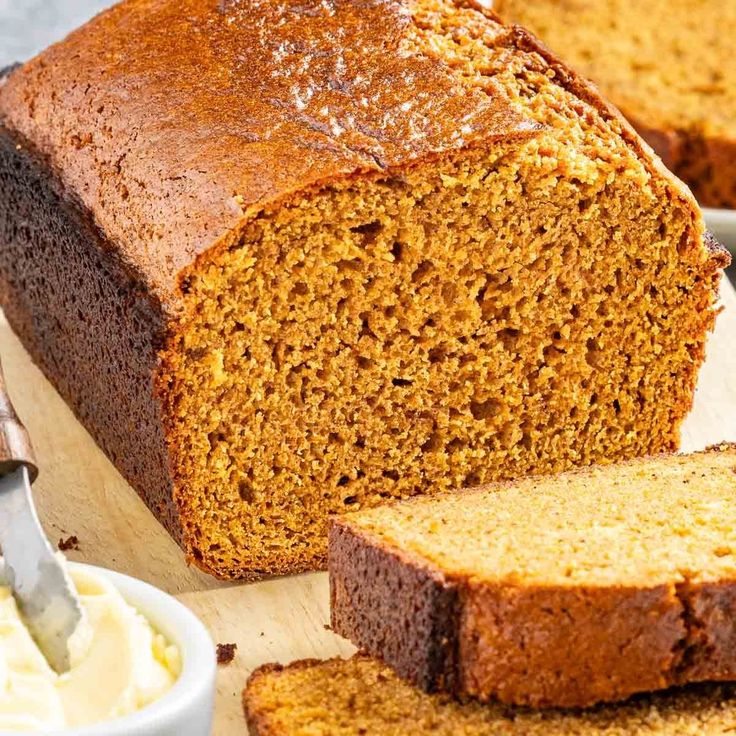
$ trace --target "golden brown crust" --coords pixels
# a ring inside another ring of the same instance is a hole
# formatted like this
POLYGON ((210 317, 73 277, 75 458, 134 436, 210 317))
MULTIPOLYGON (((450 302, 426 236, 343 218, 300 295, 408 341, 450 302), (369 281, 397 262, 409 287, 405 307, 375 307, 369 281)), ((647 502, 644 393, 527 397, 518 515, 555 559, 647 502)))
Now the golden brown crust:
POLYGON ((389 169, 481 139, 488 140, 530 135, 537 128, 501 97, 460 85, 448 66, 404 49, 411 20, 400 1, 386 0, 259 4, 257 13, 247 4, 233 0, 162 2, 128 0, 107 11, 12 74, 0 95, 0 123, 33 141, 68 189, 81 199, 124 262, 137 270, 152 292, 164 298, 176 293, 178 275, 199 255, 243 222, 247 214, 296 190, 361 173, 389 169))
MULTIPOLYGON (((333 521, 330 533, 330 576, 333 631, 347 637, 370 655, 381 658, 400 675, 428 692, 442 690, 506 703, 539 707, 586 707, 596 703, 618 701, 638 692, 659 690, 691 682, 736 678, 736 580, 696 582, 697 571, 680 571, 685 580, 648 585, 542 585, 519 580, 495 584, 445 570, 420 555, 388 544, 383 538, 353 523, 350 516, 333 521)), ((736 452, 734 443, 722 443, 698 454, 736 452)), ((461 492, 471 494, 511 487, 507 482, 461 492)), ((583 480, 593 471, 583 468, 566 475, 583 480)), ((420 499, 399 502, 409 508, 420 499)), ((621 463, 629 467, 642 461, 621 463)))
MULTIPOLYGON (((725 668, 715 666, 711 657, 702 657, 700 671, 682 665, 683 652, 695 647, 702 654, 703 648, 692 640, 679 594, 669 586, 596 588, 583 586, 566 588, 508 585, 497 586, 470 582, 463 589, 463 611, 459 635, 460 691, 488 700, 539 707, 586 707, 601 702, 616 702, 636 693, 666 689, 674 684, 717 678, 715 672, 735 672, 733 659, 722 649, 720 661, 730 659, 725 668)), ((702 636, 727 639, 734 635, 730 627, 718 626, 702 636)), ((728 583, 717 588, 730 596, 736 586, 728 583)))

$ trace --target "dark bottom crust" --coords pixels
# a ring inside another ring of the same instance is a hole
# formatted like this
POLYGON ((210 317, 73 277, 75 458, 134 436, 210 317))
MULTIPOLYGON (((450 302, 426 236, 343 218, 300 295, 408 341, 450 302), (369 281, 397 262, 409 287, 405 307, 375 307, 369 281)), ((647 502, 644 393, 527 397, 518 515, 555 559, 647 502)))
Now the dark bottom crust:
POLYGON ((297 563, 291 563, 285 560, 280 564, 275 564, 267 570, 257 569, 244 570, 240 568, 215 568, 210 566, 204 561, 200 552, 194 547, 188 547, 184 541, 179 541, 187 556, 187 562, 207 574, 221 581, 236 581, 240 583, 249 583, 260 582, 285 576, 314 572, 322 572, 328 569, 327 557, 323 554, 316 554, 308 558, 303 558, 297 563))

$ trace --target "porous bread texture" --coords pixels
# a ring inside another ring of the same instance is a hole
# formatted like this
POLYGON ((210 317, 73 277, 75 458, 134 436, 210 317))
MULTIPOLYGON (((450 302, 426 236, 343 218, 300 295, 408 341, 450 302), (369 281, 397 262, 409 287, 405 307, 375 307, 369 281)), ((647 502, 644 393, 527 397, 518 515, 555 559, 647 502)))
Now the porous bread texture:
POLYGON ((525 479, 437 497, 411 500, 353 514, 333 522, 330 537, 332 628, 427 690, 442 689, 519 705, 581 707, 690 682, 736 679, 736 445, 722 445, 702 453, 640 459, 617 465, 584 469, 557 476, 525 479))
POLYGON ((407 5, 414 24, 412 53, 431 54, 452 67, 459 83, 509 97, 523 114, 543 127, 525 140, 488 142, 387 173, 353 178, 292 196, 256 216, 229 248, 206 252, 185 275, 185 313, 165 351, 161 383, 186 548, 200 566, 228 578, 290 572, 324 566, 328 516, 397 498, 677 448, 680 422, 689 409, 706 333, 712 328, 721 257, 704 248, 702 226, 687 195, 651 162, 619 120, 572 91, 564 69, 547 61, 525 37, 502 27, 473 9, 424 0, 407 5))
POLYGON ((634 698, 624 703, 580 711, 537 711, 494 704, 462 703, 445 694, 427 695, 399 679, 391 670, 368 657, 357 655, 350 660, 302 661, 287 666, 265 665, 252 675, 242 696, 251 736, 356 736, 368 734, 387 736, 418 736, 422 734, 442 736, 702 736, 717 736, 732 733, 736 723, 735 693, 732 685, 707 684, 634 698))
POLYGON ((729 29, 736 25, 736 4, 719 0, 648 0, 645 4, 622 0, 494 0, 493 6, 507 21, 519 23, 536 34, 575 69, 598 84, 604 96, 618 106, 663 158, 666 164, 689 185, 703 206, 736 208, 736 72, 729 29))

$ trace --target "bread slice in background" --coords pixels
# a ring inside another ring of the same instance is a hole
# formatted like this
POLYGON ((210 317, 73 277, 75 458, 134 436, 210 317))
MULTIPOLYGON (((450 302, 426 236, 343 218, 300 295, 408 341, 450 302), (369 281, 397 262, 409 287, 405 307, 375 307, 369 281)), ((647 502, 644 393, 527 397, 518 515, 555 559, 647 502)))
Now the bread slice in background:
POLYGON ((624 703, 581 711, 539 711, 496 704, 462 703, 445 694, 427 695, 401 680, 387 667, 367 657, 357 655, 350 660, 300 661, 287 666, 267 665, 258 669, 251 677, 242 696, 251 736, 502 736, 724 736, 736 730, 736 691, 733 684, 713 684, 693 686, 659 694, 636 697, 624 703))
POLYGON ((688 183, 702 206, 736 208, 736 66, 733 61, 732 30, 736 25, 736 4, 730 0, 561 0, 493 0, 492 5, 507 21, 521 24, 538 36, 575 69, 598 84, 604 96, 617 106, 678 176, 688 183))
POLYGON ((339 518, 332 524, 329 553, 333 629, 425 690, 445 690, 503 702, 539 706, 585 706, 694 681, 736 679, 736 445, 722 445, 701 453, 655 457, 549 477, 532 478, 428 499, 416 499, 339 518))

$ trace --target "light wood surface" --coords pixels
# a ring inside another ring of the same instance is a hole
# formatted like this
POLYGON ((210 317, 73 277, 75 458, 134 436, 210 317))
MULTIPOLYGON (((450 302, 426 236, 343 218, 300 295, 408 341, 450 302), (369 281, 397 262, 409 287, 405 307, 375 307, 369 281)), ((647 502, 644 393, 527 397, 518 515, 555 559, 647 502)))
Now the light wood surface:
MULTIPOLYGON (((0 347, 11 397, 34 442, 41 472, 35 487, 39 513, 52 540, 76 534, 81 549, 67 553, 70 558, 108 567, 144 579, 176 595, 207 624, 215 642, 238 643, 237 657, 231 665, 219 669, 214 735, 227 736, 246 733, 240 705, 240 693, 250 670, 264 662, 351 654, 352 647, 324 627, 329 620, 327 578, 322 572, 246 585, 222 584, 186 565, 178 548, 120 476, 31 361, 4 320, 0 318, 0 347)), ((724 310, 709 344, 707 363, 702 371, 694 409, 683 430, 683 450, 694 450, 721 440, 736 440, 736 293, 725 279, 721 292, 724 310)))

